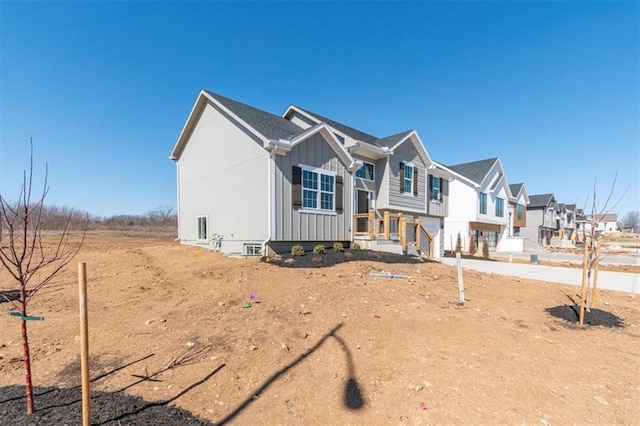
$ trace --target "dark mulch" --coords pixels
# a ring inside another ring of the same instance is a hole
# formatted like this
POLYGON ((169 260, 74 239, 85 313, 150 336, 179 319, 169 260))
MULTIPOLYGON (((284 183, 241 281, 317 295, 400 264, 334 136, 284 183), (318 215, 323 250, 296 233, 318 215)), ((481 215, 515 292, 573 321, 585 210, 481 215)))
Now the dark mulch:
MULTIPOLYGON (((600 309, 592 308, 588 313, 585 308, 584 324, 594 326, 599 326, 613 328, 625 327, 624 321, 617 316, 609 312, 604 311, 600 309)), ((552 316, 563 320, 571 324, 578 324, 579 320, 579 305, 563 305, 545 309, 552 316)))
POLYGON ((369 250, 352 250, 348 249, 341 252, 337 252, 330 248, 323 254, 315 254, 308 252, 303 256, 294 256, 290 254, 284 254, 276 258, 269 258, 263 257, 261 261, 282 267, 297 268, 316 268, 327 267, 347 262, 356 261, 372 261, 393 264, 421 264, 429 261, 417 256, 396 254, 385 252, 369 250))
MULTIPOLYGON (((25 390, 23 386, 16 386, 0 387, 0 426, 29 425, 47 426, 52 425, 78 425, 82 423, 82 414, 81 391, 80 387, 70 388, 61 388, 51 387, 34 389, 35 397, 35 412, 30 416, 25 415, 26 405, 25 390)), ((171 406, 165 402, 150 402, 138 397, 134 397, 121 392, 110 393, 106 392, 91 392, 91 425, 122 425, 190 425, 204 426, 213 424, 199 418, 187 411, 171 406)))

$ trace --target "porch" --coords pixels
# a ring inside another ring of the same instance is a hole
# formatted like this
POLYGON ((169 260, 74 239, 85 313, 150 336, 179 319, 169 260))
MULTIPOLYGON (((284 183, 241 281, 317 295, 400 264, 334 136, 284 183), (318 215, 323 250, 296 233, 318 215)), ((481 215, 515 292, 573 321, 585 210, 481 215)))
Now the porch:
POLYGON ((418 218, 398 212, 394 213, 387 210, 380 214, 371 208, 367 213, 361 213, 353 215, 353 234, 355 240, 374 250, 389 251, 384 249, 394 245, 403 253, 408 254, 425 255, 428 259, 433 259, 433 236, 429 234, 418 218))

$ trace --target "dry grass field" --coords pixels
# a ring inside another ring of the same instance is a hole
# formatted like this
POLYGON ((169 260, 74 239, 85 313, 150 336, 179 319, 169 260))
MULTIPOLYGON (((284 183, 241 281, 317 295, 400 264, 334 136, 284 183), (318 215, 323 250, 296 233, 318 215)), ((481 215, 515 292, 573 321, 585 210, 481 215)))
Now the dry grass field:
MULTIPOLYGON (((335 266, 316 257, 314 267, 299 267, 294 263, 264 263, 257 259, 235 259, 166 239, 90 234, 76 260, 87 263, 94 424, 366 424, 638 424, 640 415, 640 304, 637 296, 603 291, 587 327, 577 327, 572 304, 578 287, 574 287, 464 271, 466 306, 457 307, 456 269, 437 263, 381 263, 386 259, 356 255, 335 266), (382 270, 409 276, 405 279, 390 279, 368 275, 382 270)), ((34 383, 38 388, 34 424, 79 424, 79 335, 76 263, 65 269, 56 282, 34 297, 30 314, 44 316, 44 321, 30 322, 34 383)), ((0 302, 0 424, 25 424, 19 413, 25 402, 20 396, 23 374, 18 318, 7 315, 13 306, 0 302)), ((0 271, 0 291, 16 288, 5 272, 0 271)))

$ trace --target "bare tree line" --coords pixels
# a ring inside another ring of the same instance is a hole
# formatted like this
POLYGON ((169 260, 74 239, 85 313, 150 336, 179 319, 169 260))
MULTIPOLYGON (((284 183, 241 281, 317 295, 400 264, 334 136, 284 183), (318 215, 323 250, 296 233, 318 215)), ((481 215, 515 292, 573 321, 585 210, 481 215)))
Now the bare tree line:
MULTIPOLYGON (((107 230, 114 231, 137 230, 177 230, 177 216, 172 206, 160 206, 143 214, 138 215, 128 214, 120 214, 107 217, 93 216, 86 212, 65 206, 47 205, 33 206, 29 207, 32 211, 37 207, 41 214, 40 229, 44 231, 81 231, 86 230, 90 231, 107 230)), ((0 214, 13 214, 8 211, 0 214)))

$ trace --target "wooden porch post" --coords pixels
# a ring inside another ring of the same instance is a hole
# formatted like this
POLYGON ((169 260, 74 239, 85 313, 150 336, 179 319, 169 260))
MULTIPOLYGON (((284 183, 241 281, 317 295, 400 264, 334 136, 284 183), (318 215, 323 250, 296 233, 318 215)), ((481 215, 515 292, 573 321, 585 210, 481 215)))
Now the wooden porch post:
POLYGON ((375 238, 375 216, 374 211, 373 209, 369 209, 368 214, 368 230, 370 240, 375 238))
POLYGON ((389 240, 389 211, 385 211, 384 214, 384 220, 383 224, 384 230, 384 238, 385 240, 389 240))
POLYGON ((406 233, 406 218, 401 214, 403 213, 399 213, 398 216, 398 232, 402 250, 405 251, 407 250, 406 233))
POLYGON ((414 231, 416 248, 417 250, 421 250, 421 244, 420 223, 420 219, 416 217, 414 224, 414 231))

